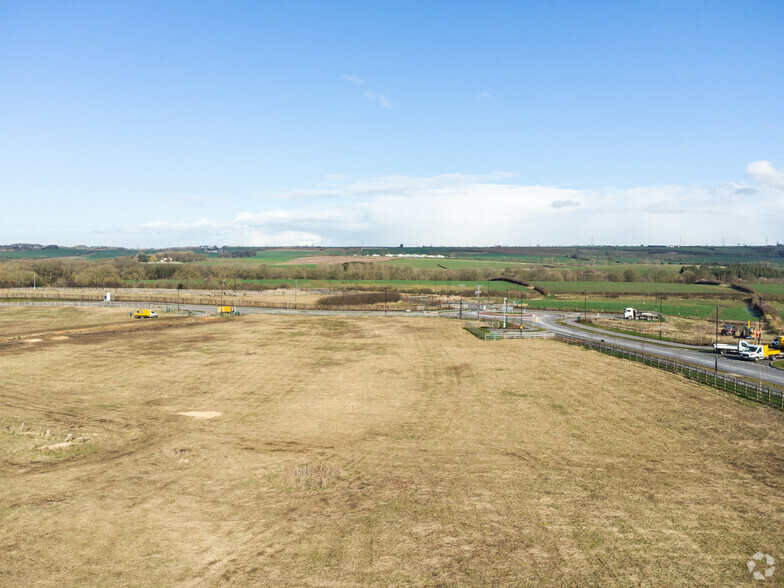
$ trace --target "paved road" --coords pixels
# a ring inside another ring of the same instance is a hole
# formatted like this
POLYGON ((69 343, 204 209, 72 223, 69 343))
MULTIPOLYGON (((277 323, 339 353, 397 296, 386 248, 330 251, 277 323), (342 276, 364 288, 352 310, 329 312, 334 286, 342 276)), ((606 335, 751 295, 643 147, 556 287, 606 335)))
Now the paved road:
POLYGON ((715 368, 717 360, 719 371, 747 378, 784 386, 784 372, 771 367, 769 361, 749 362, 733 356, 716 355, 711 348, 691 346, 668 342, 664 342, 609 332, 604 332, 599 329, 578 327, 568 324, 570 318, 573 322, 577 316, 561 313, 550 313, 536 311, 524 317, 529 321, 539 321, 534 323, 553 332, 585 340, 603 341, 628 349, 655 354, 663 357, 683 360, 710 369, 715 368), (557 321, 562 318, 567 318, 567 324, 558 324, 557 321))

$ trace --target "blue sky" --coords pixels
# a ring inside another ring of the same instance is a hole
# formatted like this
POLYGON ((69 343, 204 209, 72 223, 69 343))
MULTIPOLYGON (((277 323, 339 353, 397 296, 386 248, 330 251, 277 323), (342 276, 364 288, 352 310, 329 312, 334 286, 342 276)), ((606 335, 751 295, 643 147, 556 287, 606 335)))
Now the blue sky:
POLYGON ((0 2, 0 202, 0 243, 23 242, 157 246, 210 244, 255 245, 539 244, 756 243, 784 241, 784 75, 784 2, 628 2, 53 2, 0 2))

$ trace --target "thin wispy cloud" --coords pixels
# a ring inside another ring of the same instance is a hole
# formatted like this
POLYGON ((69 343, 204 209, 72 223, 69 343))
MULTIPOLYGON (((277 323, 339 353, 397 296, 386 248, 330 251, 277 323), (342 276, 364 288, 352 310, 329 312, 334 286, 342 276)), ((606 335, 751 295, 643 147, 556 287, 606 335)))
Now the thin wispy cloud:
POLYGON ((486 91, 483 91, 477 95, 477 99, 480 100, 488 100, 492 99, 492 94, 486 91))
MULTIPOLYGON (((378 92, 371 88, 369 88, 364 90, 363 95, 370 100, 385 108, 391 108, 391 102, 389 96, 378 92)), ((356 74, 342 74, 342 78, 353 85, 360 86, 364 86, 368 84, 363 78, 356 74)))
POLYGON ((389 108, 391 107, 390 101, 386 96, 379 94, 372 90, 366 90, 364 93, 365 96, 370 99, 379 103, 382 107, 389 108))
POLYGON ((356 74, 342 74, 343 79, 344 79, 354 84, 359 85, 364 85, 365 83, 363 79, 359 76, 356 74))

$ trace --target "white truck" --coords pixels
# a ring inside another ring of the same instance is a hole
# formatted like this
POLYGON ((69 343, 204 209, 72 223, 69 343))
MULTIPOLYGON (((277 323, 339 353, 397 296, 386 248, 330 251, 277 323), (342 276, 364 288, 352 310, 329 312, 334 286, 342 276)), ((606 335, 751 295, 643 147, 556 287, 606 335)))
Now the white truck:
POLYGON ((736 344, 731 344, 717 343, 713 345, 714 349, 719 353, 723 355, 727 354, 734 355, 741 355, 743 351, 747 350, 750 346, 750 344, 741 338, 736 344))
POLYGON ((659 313, 651 311, 639 311, 633 308, 629 307, 624 310, 624 319, 639 320, 659 320, 659 313))
POLYGON ((745 360, 756 361, 760 360, 765 358, 765 349, 763 345, 748 345, 748 348, 741 352, 741 359, 745 360))

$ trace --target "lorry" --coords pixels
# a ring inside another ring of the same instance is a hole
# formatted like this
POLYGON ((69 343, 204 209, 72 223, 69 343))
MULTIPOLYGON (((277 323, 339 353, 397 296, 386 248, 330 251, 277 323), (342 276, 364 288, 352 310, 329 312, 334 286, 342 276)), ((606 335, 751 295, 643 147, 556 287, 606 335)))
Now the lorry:
POLYGON ((775 337, 774 337, 769 346, 770 348, 777 349, 784 351, 784 335, 780 335, 775 337))
POLYGON ((723 355, 727 354, 734 355, 741 355, 743 351, 747 350, 751 345, 745 341, 741 339, 735 344, 731 344, 717 343, 713 345, 714 349, 719 353, 723 355))
POLYGON ((148 309, 138 309, 140 310, 130 312, 130 316, 137 319, 142 318, 157 318, 158 316, 156 312, 152 310, 148 309))
POLYGON ((762 345, 749 345, 741 354, 741 359, 746 360, 753 361, 757 361, 765 358, 764 350, 762 345))
POLYGON ((238 314, 233 306, 219 306, 218 309, 218 313, 222 315, 229 314, 238 314))
POLYGON ((639 311, 633 308, 629 307, 624 310, 624 319, 639 320, 659 320, 659 313, 651 311, 639 311))
POLYGON ((772 348, 768 345, 749 345, 747 349, 741 352, 741 358, 745 360, 751 360, 756 361, 779 355, 781 351, 780 349, 772 348))

